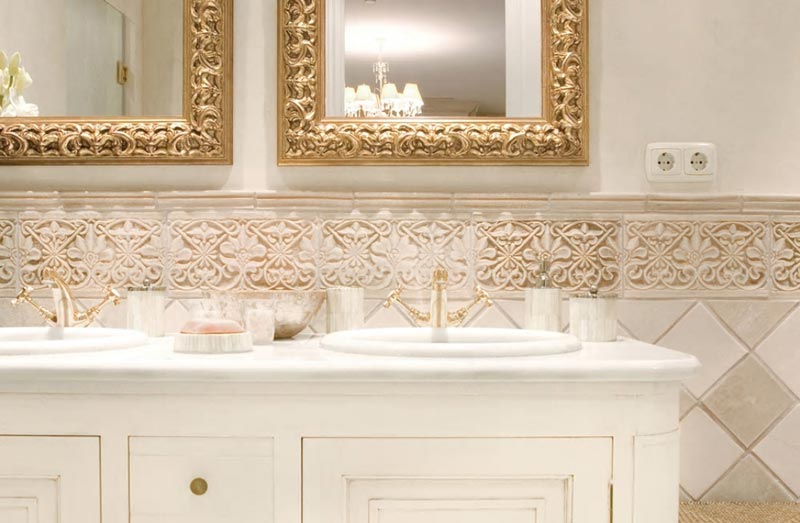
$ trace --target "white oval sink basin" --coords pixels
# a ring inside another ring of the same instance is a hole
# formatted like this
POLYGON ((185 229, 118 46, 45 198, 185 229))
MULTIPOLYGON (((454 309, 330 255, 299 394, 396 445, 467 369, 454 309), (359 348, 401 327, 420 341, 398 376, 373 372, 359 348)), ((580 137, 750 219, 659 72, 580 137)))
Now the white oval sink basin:
POLYGON ((354 354, 381 356, 439 358, 525 357, 557 354, 577 351, 581 349, 580 342, 571 335, 553 332, 510 329, 472 328, 454 328, 442 329, 420 328, 388 328, 384 329, 369 329, 340 332, 327 335, 321 340, 321 347, 329 351, 354 354))
POLYGON ((95 352, 138 347, 148 343, 147 337, 143 333, 127 330, 99 328, 70 328, 62 329, 46 327, 0 328, 0 356, 15 355, 32 355, 95 352))

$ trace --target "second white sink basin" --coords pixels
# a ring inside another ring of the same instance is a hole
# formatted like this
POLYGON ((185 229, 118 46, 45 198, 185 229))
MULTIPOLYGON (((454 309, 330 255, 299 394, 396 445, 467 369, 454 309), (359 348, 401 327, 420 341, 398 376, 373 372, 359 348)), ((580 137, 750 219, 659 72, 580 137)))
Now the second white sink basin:
POLYGON ((75 353, 104 351, 138 347, 147 344, 147 338, 143 333, 127 330, 99 328, 71 328, 61 329, 46 327, 0 328, 0 356, 75 353))
POLYGON ((321 341, 322 348, 330 351, 354 354, 382 356, 442 358, 521 357, 538 356, 573 352, 581 349, 580 342, 571 335, 553 332, 510 329, 472 328, 454 328, 442 329, 420 328, 389 328, 385 329, 369 329, 340 332, 327 335, 321 341))

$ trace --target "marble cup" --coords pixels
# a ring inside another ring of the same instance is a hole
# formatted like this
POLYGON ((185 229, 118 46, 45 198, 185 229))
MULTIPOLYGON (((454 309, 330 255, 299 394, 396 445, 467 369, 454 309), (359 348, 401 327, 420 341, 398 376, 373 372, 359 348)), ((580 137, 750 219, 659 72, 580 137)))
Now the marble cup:
POLYGON ((360 329, 364 327, 364 289, 353 287, 336 287, 327 289, 327 332, 330 333, 341 331, 360 329))
POLYGON ((166 330, 166 305, 167 293, 165 287, 153 287, 147 280, 142 287, 133 287, 128 289, 127 300, 127 328, 145 333, 149 337, 164 337, 166 330))
POLYGON ((530 330, 539 330, 561 332, 561 290, 557 288, 527 288, 525 291, 525 309, 524 328, 530 330))

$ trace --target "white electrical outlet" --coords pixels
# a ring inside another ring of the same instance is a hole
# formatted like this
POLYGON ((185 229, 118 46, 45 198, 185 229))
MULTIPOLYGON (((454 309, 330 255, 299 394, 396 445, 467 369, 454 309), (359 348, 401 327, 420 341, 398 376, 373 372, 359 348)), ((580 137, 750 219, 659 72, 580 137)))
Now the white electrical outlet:
POLYGON ((646 170, 648 181, 655 182, 692 183, 713 181, 716 171, 717 159, 716 148, 713 144, 705 143, 652 143, 647 146, 646 161, 646 170))
POLYGON ((684 174, 692 176, 712 176, 716 171, 716 147, 711 144, 696 144, 684 149, 684 174))
POLYGON ((660 176, 674 176, 682 174, 683 170, 683 153, 681 149, 677 148, 666 148, 654 148, 648 151, 648 172, 653 175, 660 176))

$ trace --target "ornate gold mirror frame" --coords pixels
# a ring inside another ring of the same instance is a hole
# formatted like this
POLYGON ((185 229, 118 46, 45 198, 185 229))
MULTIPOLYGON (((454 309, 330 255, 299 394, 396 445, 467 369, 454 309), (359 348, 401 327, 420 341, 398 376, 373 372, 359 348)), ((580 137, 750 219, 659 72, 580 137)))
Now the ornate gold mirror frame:
POLYGON ((183 42, 183 115, 178 118, 127 118, 79 119, 67 117, 0 118, 0 165, 51 164, 231 164, 233 157, 233 0, 184 0, 183 42))
POLYGON ((543 119, 450 119, 418 118, 405 120, 332 118, 325 117, 325 55, 324 42, 325 0, 279 0, 279 120, 278 124, 279 160, 280 165, 359 164, 479 164, 588 165, 588 79, 587 0, 541 0, 543 13, 543 119))

